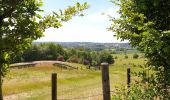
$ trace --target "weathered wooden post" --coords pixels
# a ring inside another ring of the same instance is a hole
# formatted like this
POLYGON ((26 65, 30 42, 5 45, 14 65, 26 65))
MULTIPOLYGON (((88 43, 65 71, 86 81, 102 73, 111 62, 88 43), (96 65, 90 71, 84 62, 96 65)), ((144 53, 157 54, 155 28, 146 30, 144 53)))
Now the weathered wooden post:
POLYGON ((127 87, 130 88, 130 68, 127 68, 127 87))
POLYGON ((52 78, 51 76, 52 80, 52 100, 57 100, 57 73, 52 73, 52 78))
POLYGON ((109 74, 109 67, 108 63, 101 63, 102 74, 102 78, 103 92, 103 100, 110 100, 111 99, 110 94, 110 87, 109 74))

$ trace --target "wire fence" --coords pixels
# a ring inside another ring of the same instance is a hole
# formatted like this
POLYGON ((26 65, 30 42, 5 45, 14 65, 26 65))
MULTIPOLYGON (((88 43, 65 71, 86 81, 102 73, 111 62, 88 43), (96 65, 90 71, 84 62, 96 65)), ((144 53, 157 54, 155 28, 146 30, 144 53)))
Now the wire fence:
POLYGON ((91 95, 87 96, 74 98, 64 99, 56 99, 59 100, 84 100, 85 99, 94 97, 104 95, 102 94, 94 94, 96 95, 91 95))
MULTIPOLYGON (((62 98, 59 96, 60 97, 56 100, 102 100, 103 93, 99 93, 95 94, 89 94, 85 96, 81 96, 77 97, 74 95, 70 96, 72 97, 66 98, 67 97, 62 98)), ((21 93, 16 95, 12 95, 5 97, 5 99, 3 100, 21 100, 35 98, 35 92, 29 92, 25 93, 21 93)), ((50 91, 51 90, 46 90, 46 91, 42 91, 40 92, 36 91, 36 96, 41 95, 47 95, 47 93, 48 91, 49 94, 48 95, 50 95, 50 91)), ((111 94, 118 94, 114 91, 110 91, 111 94)), ((46 99, 41 99, 44 100, 46 99)))
POLYGON ((98 83, 86 83, 80 84, 75 81, 74 83, 73 81, 73 83, 68 86, 70 87, 63 87, 62 84, 58 83, 57 88, 58 86, 57 93, 57 97, 58 99, 56 100, 79 100, 77 99, 82 100, 97 100, 93 98, 98 98, 96 99, 101 100, 102 94, 102 89, 101 82, 97 84, 98 83))
MULTIPOLYGON (((4 80, 6 84, 4 84, 6 89, 5 92, 8 92, 7 96, 5 96, 4 100, 34 100, 34 98, 38 98, 45 97, 40 100, 50 100, 51 96, 51 75, 40 75, 35 76, 31 75, 27 76, 28 75, 26 75, 19 77, 9 76, 4 80), (13 87, 15 87, 16 84, 15 83, 22 86, 17 86, 21 88, 16 89, 18 90, 13 90, 12 86, 13 87), (6 87, 6 86, 10 86, 11 87, 6 87), (24 89, 26 90, 23 90, 24 89)), ((63 82, 64 81, 59 79, 57 83, 57 100, 101 100, 102 98, 102 86, 101 81, 97 81, 102 79, 100 78, 102 77, 97 77, 100 79, 94 79, 92 78, 87 81, 87 83, 85 79, 84 78, 83 82, 72 81, 74 80, 74 78, 68 82, 67 81, 70 79, 66 79, 66 82, 63 82), (96 82, 94 83, 90 81, 93 80, 97 80, 96 82)))
MULTIPOLYGON (((100 97, 104 96, 103 95, 103 93, 97 93, 99 94, 94 94, 86 96, 78 97, 73 98, 61 99, 56 99, 59 100, 82 100, 92 98, 101 96, 100 97)), ((110 91, 111 94, 115 93, 113 94, 118 94, 118 92, 116 92, 114 90, 110 91)), ((102 99, 102 98, 101 97, 101 99, 102 99)))
MULTIPOLYGON (((32 100, 37 99, 46 100, 50 100, 51 96, 51 75, 49 74, 43 74, 39 75, 40 73, 39 74, 35 72, 35 73, 32 72, 33 75, 30 75, 30 72, 28 76, 26 72, 24 75, 18 76, 16 78, 14 74, 14 76, 8 76, 5 81, 6 85, 12 86, 8 87, 7 88, 5 92, 8 91, 8 96, 6 96, 4 100, 32 100), (17 82, 20 88, 16 89, 18 90, 13 90, 13 86, 14 88, 16 84, 12 84, 16 82, 17 82)), ((57 100, 102 100, 105 93, 103 93, 102 88, 102 83, 101 76, 95 77, 96 78, 89 76, 92 78, 84 79, 83 78, 83 74, 80 80, 79 78, 76 80, 74 79, 78 78, 75 76, 73 76, 69 75, 72 77, 65 77, 65 80, 57 80, 57 100)), ((113 90, 112 90, 108 93, 114 94, 118 94, 113 90)), ((59 76, 61 79, 62 77, 63 72, 61 72, 59 76)))

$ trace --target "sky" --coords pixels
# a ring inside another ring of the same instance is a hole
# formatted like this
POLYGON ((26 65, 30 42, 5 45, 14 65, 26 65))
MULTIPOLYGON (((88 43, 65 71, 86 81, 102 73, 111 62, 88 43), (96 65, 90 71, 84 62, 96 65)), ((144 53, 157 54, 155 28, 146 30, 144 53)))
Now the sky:
POLYGON ((87 2, 90 6, 90 8, 85 11, 84 14, 86 16, 81 17, 75 16, 77 17, 73 17, 70 21, 62 23, 64 25, 63 26, 57 29, 53 28, 46 29, 44 33, 44 37, 41 38, 36 41, 51 42, 95 42, 106 43, 121 42, 115 37, 113 37, 114 33, 110 31, 107 30, 111 23, 107 15, 110 15, 117 18, 119 17, 119 15, 116 11, 120 8, 117 6, 116 6, 108 0, 43 0, 44 4, 45 5, 41 8, 45 11, 42 15, 44 15, 42 16, 50 14, 52 11, 56 11, 59 9, 64 9, 68 7, 68 6, 72 6, 76 4, 76 2, 78 2, 82 3, 87 2), (104 15, 102 14, 103 12, 104 14, 104 15))

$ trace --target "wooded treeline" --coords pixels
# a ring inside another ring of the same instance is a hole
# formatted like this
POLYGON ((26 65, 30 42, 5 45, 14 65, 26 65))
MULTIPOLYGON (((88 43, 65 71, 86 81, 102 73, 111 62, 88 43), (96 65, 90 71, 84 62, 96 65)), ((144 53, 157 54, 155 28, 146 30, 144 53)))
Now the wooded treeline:
POLYGON ((89 49, 77 48, 73 48, 71 49, 65 48, 60 45, 52 43, 41 43, 43 44, 38 44, 34 45, 22 54, 17 56, 13 62, 13 63, 22 62, 36 61, 43 60, 49 60, 66 61, 76 63, 80 63, 86 65, 96 66, 100 65, 101 62, 109 62, 107 63, 112 64, 114 63, 114 59, 113 59, 112 55, 110 55, 109 51, 104 51, 106 50, 100 51, 94 51, 89 49))

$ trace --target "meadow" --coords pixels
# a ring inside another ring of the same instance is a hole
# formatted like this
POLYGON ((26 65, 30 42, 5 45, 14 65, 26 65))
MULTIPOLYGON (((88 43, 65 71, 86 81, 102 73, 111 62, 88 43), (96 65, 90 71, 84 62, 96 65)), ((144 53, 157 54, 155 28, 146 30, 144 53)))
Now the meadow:
MULTIPOLYGON (((67 99, 72 100, 76 99, 87 100, 101 100, 102 98, 102 89, 101 74, 101 70, 88 69, 87 70, 85 65, 72 63, 67 63, 70 65, 75 66, 79 68, 78 70, 71 70, 61 69, 60 67, 48 65, 44 65, 33 67, 19 69, 15 68, 16 69, 11 69, 10 71, 4 79, 3 84, 3 93, 5 96, 5 100, 47 100, 51 99, 51 73, 57 73, 57 98, 60 99, 67 99)), ((126 84, 126 71, 128 67, 131 67, 132 72, 133 71, 138 71, 139 69, 140 68, 135 68, 130 65, 135 64, 144 64, 146 60, 141 53, 138 59, 133 59, 133 54, 128 54, 128 59, 124 59, 124 54, 114 54, 111 56, 116 57, 117 55, 117 59, 115 59, 115 63, 109 66, 110 84, 110 91, 114 91, 116 85, 126 84)))

